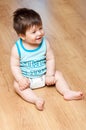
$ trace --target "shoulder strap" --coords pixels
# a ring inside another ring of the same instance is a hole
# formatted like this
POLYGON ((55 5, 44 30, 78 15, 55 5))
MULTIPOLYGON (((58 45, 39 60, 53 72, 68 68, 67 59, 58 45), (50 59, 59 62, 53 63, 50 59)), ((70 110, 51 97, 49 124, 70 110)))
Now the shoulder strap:
POLYGON ((19 43, 17 40, 16 45, 18 52, 20 59, 21 57, 20 46, 19 48, 20 41, 19 43))

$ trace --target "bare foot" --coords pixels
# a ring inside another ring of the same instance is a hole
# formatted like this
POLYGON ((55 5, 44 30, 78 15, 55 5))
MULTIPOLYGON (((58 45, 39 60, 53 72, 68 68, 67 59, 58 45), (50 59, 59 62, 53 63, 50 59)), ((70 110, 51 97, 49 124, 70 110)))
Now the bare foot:
POLYGON ((64 99, 67 100, 79 100, 83 99, 84 95, 83 97, 83 93, 78 91, 78 92, 70 90, 71 91, 67 91, 64 95, 64 99))
POLYGON ((45 102, 42 98, 38 98, 35 104, 37 109, 41 111, 45 108, 44 107, 45 102))

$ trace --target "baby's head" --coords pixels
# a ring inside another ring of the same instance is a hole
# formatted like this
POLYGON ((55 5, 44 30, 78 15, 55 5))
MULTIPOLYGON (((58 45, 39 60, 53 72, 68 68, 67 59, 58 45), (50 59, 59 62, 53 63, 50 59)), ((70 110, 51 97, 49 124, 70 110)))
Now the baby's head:
POLYGON ((23 8, 19 8, 21 9, 18 9, 15 11, 13 17, 14 15, 13 20, 13 26, 18 35, 20 34, 24 34, 24 36, 28 28, 30 28, 34 26, 34 25, 37 26, 42 26, 42 21, 40 15, 38 13, 31 9, 23 8))

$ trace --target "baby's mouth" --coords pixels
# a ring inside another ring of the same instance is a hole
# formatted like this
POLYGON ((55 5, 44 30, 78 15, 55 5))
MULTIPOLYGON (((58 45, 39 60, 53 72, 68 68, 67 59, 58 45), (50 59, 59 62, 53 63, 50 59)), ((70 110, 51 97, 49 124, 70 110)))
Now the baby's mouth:
POLYGON ((38 37, 37 40, 40 40, 41 38, 42 37, 38 37))
POLYGON ((35 39, 37 40, 42 40, 42 37, 38 37, 38 38, 35 39))

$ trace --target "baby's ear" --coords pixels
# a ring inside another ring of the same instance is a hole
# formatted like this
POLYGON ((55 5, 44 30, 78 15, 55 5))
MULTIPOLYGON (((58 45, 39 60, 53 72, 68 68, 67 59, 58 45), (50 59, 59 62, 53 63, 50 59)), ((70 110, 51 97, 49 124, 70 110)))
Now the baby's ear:
POLYGON ((23 34, 19 34, 19 37, 23 40, 25 40, 25 35, 23 34))

